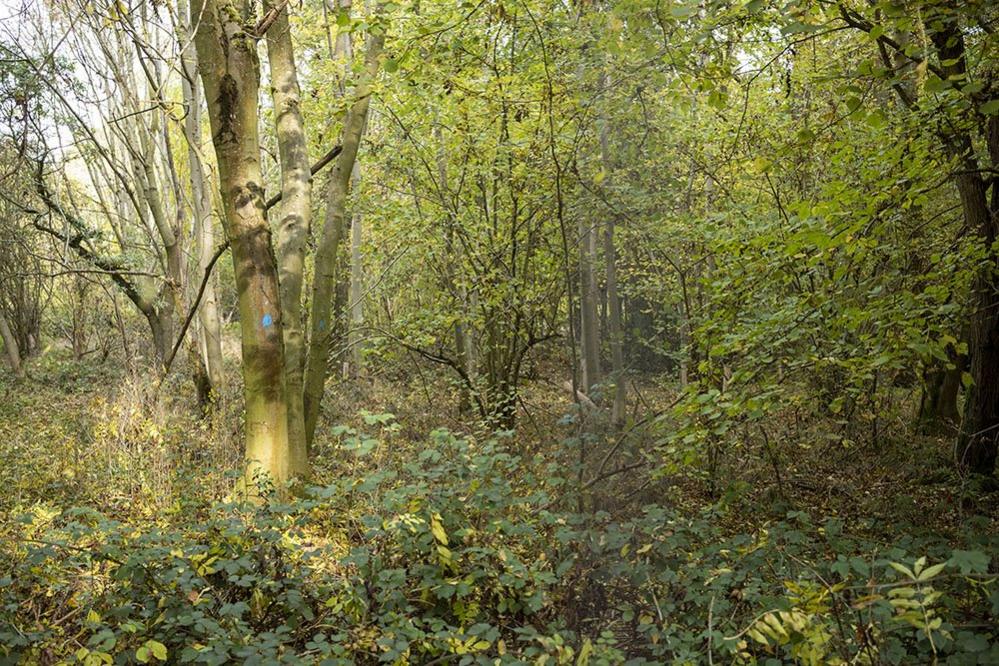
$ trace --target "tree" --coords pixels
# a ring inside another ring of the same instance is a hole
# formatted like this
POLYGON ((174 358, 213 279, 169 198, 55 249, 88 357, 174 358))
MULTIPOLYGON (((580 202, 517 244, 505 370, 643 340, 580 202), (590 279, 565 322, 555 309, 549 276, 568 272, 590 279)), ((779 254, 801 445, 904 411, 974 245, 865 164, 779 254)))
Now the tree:
MULTIPOLYGON (((993 249, 999 226, 999 182, 983 174, 999 169, 999 109, 992 99, 996 92, 989 71, 979 78, 970 68, 967 43, 969 24, 980 29, 985 18, 954 3, 920 3, 921 13, 914 28, 906 18, 896 21, 898 28, 894 33, 919 30, 930 38, 923 43, 924 51, 917 56, 910 50, 915 38, 906 46, 887 36, 884 27, 842 4, 837 5, 840 19, 848 26, 871 36, 883 53, 889 51, 898 54, 900 62, 915 61, 921 76, 933 77, 927 83, 943 95, 943 103, 936 111, 942 121, 936 130, 944 149, 954 163, 952 178, 958 193, 966 225, 978 235, 987 256, 977 271, 972 291, 968 346, 971 381, 965 402, 963 419, 956 443, 955 456, 960 467, 981 474, 992 475, 995 470, 999 441, 996 431, 999 426, 999 289, 996 282, 999 271, 999 254, 993 249), (983 152, 976 148, 976 135, 983 138, 986 147, 983 152), (994 189, 991 206, 988 200, 989 187, 994 189)), ((913 110, 920 102, 897 83, 894 88, 903 104, 913 110)), ((995 31, 981 30, 982 42, 977 48, 987 53, 995 31)), ((895 68, 891 63, 886 63, 889 76, 895 68)))
POLYGON ((239 304, 243 367, 246 435, 247 481, 253 484, 259 471, 267 473, 278 485, 306 471, 307 461, 304 450, 295 450, 288 434, 288 411, 282 314, 277 267, 267 220, 260 166, 260 150, 257 121, 260 77, 255 35, 248 31, 256 22, 248 4, 230 0, 192 0, 191 15, 201 17, 195 36, 199 68, 205 91, 219 171, 219 181, 225 213, 226 230, 230 240, 239 304))
POLYGON ((350 182, 366 124, 374 80, 378 71, 385 38, 384 26, 380 26, 369 35, 364 57, 363 72, 356 86, 341 132, 342 151, 337 158, 329 178, 325 218, 315 257, 316 271, 312 293, 311 332, 304 384, 304 408, 306 441, 310 446, 314 437, 329 368, 330 347, 337 331, 336 323, 342 318, 343 312, 333 312, 334 292, 342 271, 340 248, 346 232, 346 208, 350 182))
MULTIPOLYGON (((305 263, 305 246, 310 233, 312 198, 311 176, 304 122, 300 108, 301 96, 288 16, 287 2, 265 5, 265 22, 273 17, 273 21, 265 31, 270 69, 275 125, 280 157, 281 185, 280 219, 277 225, 277 249, 281 303, 284 315, 283 332, 285 373, 288 419, 288 434, 291 446, 298 456, 305 457, 307 449, 303 397, 305 350, 302 298, 305 263)), ((304 462, 298 466, 304 470, 304 462)))

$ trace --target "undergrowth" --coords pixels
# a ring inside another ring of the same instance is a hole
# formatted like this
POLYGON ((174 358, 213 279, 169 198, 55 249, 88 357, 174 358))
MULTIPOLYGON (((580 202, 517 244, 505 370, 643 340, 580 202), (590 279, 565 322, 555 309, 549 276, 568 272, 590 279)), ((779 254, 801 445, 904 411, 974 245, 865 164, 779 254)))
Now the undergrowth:
MULTIPOLYGON (((767 457, 744 447, 732 447, 726 469, 733 475, 724 492, 712 496, 701 473, 651 475, 642 483, 627 473, 613 474, 579 493, 579 471, 571 462, 580 442, 576 417, 553 423, 538 406, 546 392, 526 393, 537 423, 562 439, 545 445, 521 432, 428 428, 414 399, 386 403, 374 379, 365 403, 410 409, 401 415, 365 410, 338 426, 325 425, 316 452, 315 482, 288 495, 260 485, 268 500, 249 504, 226 494, 238 472, 238 432, 223 395, 214 418, 176 419, 176 410, 150 411, 142 382, 121 381, 116 396, 96 396, 65 365, 45 370, 59 392, 70 382, 64 417, 52 421, 44 391, 21 391, 1 409, 20 420, 5 433, 17 444, 4 462, 4 479, 14 491, 0 499, 0 663, 52 664, 203 663, 441 664, 993 664, 999 662, 998 537, 989 516, 959 510, 936 517, 947 529, 921 527, 893 502, 833 493, 845 476, 866 473, 935 515, 948 499, 936 487, 870 467, 854 452, 809 462, 807 449, 781 446, 783 478, 768 481, 767 457), (822 493, 801 487, 796 467, 827 470, 822 493)), ((598 431, 586 436, 596 452, 613 445, 616 436, 598 431)), ((628 467, 629 446, 621 446, 611 472, 628 467)), ((876 483, 856 477, 851 494, 876 483)))

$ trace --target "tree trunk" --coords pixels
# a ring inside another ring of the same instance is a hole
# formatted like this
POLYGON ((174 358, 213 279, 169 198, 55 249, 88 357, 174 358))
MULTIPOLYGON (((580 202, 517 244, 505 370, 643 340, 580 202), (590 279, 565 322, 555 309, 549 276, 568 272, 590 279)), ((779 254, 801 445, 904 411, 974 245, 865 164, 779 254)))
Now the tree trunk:
POLYGON ((384 34, 370 34, 365 57, 365 70, 355 92, 355 99, 348 112, 344 122, 341 143, 343 147, 330 176, 324 227, 316 250, 309 348, 304 384, 304 403, 306 442, 309 447, 313 440, 328 372, 328 359, 334 326, 333 315, 333 299, 340 270, 340 247, 345 231, 345 210, 349 183, 365 126, 374 77, 377 73, 384 34))
MULTIPOLYGON (((178 7, 180 13, 179 42, 185 46, 181 55, 182 77, 182 92, 186 110, 183 128, 188 147, 189 176, 192 194, 192 227, 198 271, 195 275, 204 275, 214 251, 214 231, 211 217, 212 207, 211 194, 206 180, 202 158, 201 103, 200 83, 197 78, 197 59, 194 46, 191 42, 192 32, 185 3, 181 2, 178 7)), ((200 351, 207 375, 207 386, 199 385, 199 390, 208 395, 222 385, 224 369, 221 346, 221 328, 216 290, 216 280, 213 274, 207 283, 199 306, 197 331, 200 351)), ((197 288, 197 280, 191 285, 197 288)))
POLYGON ((595 271, 593 269, 596 236, 593 232, 590 221, 580 216, 578 225, 579 247, 580 313, 581 385, 584 393, 590 394, 592 387, 600 382, 599 349, 599 318, 597 309, 598 301, 595 271))
POLYGON ((163 245, 165 257, 164 267, 166 275, 155 299, 156 315, 159 321, 160 342, 157 346, 157 361, 161 368, 172 351, 173 339, 173 315, 177 302, 178 290, 183 283, 183 258, 182 251, 176 231, 168 219, 164 205, 154 164, 155 153, 153 137, 158 126, 159 108, 152 115, 153 129, 147 128, 143 122, 139 122, 138 133, 142 152, 139 156, 140 167, 137 171, 142 185, 140 199, 148 206, 156 230, 163 245))
POLYGON ((3 341, 7 358, 11 368, 17 378, 24 377, 24 373, 19 348, 16 339, 3 312, 0 312, 0 338, 3 341))
POLYGON ((441 205, 444 210, 444 227, 445 245, 450 258, 444 280, 444 289, 458 299, 460 311, 454 325, 454 350, 456 362, 469 379, 459 388, 458 411, 461 415, 468 414, 472 405, 471 384, 474 371, 470 362, 470 331, 466 330, 465 322, 469 313, 469 301, 467 287, 457 285, 455 265, 461 266, 464 260, 464 249, 462 243, 456 241, 457 226, 454 217, 450 195, 446 147, 443 133, 439 119, 435 118, 432 131, 436 146, 436 170, 441 199, 441 205))
POLYGON ((229 0, 192 0, 191 16, 200 16, 195 40, 201 76, 205 90, 220 176, 219 182, 231 248, 239 303, 244 385, 246 444, 246 482, 251 490, 262 472, 278 485, 305 471, 289 446, 281 309, 277 268, 271 243, 271 233, 266 217, 260 168, 257 119, 258 105, 259 68, 254 37, 245 31, 245 25, 255 25, 251 11, 229 0))
MULTIPOLYGON (((999 211, 988 208, 987 184, 982 176, 971 135, 965 130, 958 130, 945 139, 948 149, 957 160, 954 178, 958 190, 966 225, 981 237, 988 259, 977 272, 972 289, 972 314, 968 349, 972 382, 968 390, 962 426, 956 442, 955 454, 959 468, 985 475, 994 474, 999 440, 999 292, 997 288, 997 273, 999 258, 993 247, 997 237, 996 218, 999 211)), ((960 80, 968 74, 964 39, 958 25, 947 21, 932 36, 944 75, 953 80, 960 80)), ((992 169, 999 166, 999 119, 993 118, 985 129, 992 169)))
POLYGON ((923 434, 930 434, 946 430, 948 426, 954 427, 959 421, 957 399, 961 370, 956 368, 949 369, 934 367, 926 371, 924 376, 922 393, 917 420, 917 430, 923 434))
POLYGON ((980 270, 974 281, 972 302, 974 309, 971 322, 969 342, 970 371, 972 382, 967 393, 963 422, 956 446, 958 466, 973 472, 988 475, 994 474, 999 437, 999 294, 996 282, 998 257, 992 249, 996 236, 994 216, 987 206, 985 183, 976 171, 970 171, 965 164, 964 172, 956 177, 965 218, 969 227, 977 230, 989 252, 989 261, 980 270))
MULTIPOLYGON (((611 422, 617 426, 624 421, 626 406, 626 388, 624 370, 622 309, 618 292, 617 267, 617 257, 614 236, 616 222, 612 214, 604 224, 604 257, 606 265, 606 280, 607 324, 611 354, 612 373, 615 389, 611 412, 611 422)), ((609 128, 606 118, 601 118, 599 132, 601 159, 603 169, 605 173, 604 187, 610 188, 612 183, 613 163, 609 146, 609 128)), ((601 75, 602 88, 607 86, 607 76, 601 75)))
MULTIPOLYGON (((304 341, 302 294, 306 242, 310 233, 312 188, 304 120, 300 108, 300 91, 286 5, 282 5, 266 34, 267 51, 270 67, 272 96, 281 170, 281 189, 280 220, 277 225, 277 250, 280 285, 281 305, 284 317, 283 339, 285 354, 285 372, 288 419, 288 433, 292 454, 303 469, 307 462, 303 399, 304 341)), ((265 12, 274 10, 273 2, 265 1, 265 12)))
MULTIPOLYGON (((351 217, 350 272, 348 345, 349 349, 349 374, 355 377, 360 373, 362 360, 361 347, 361 334, 360 330, 364 323, 363 306, 363 268, 361 250, 363 235, 363 218, 361 212, 354 210, 351 217)), ((359 188, 361 179, 359 163, 355 161, 353 169, 352 184, 352 189, 355 193, 359 188)))

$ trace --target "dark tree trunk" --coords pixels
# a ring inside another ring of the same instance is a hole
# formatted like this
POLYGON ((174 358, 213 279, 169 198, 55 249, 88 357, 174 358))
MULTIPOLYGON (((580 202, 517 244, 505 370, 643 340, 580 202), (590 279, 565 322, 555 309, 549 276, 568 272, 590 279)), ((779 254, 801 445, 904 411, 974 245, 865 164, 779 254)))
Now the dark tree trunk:
POLYGON ((996 288, 997 255, 991 249, 996 237, 995 219, 987 204, 985 183, 977 171, 966 172, 956 177, 966 221, 969 227, 977 230, 989 252, 989 260, 983 265, 974 281, 972 300, 974 311, 972 316, 969 340, 970 372, 972 380, 966 399, 963 424, 956 444, 956 455, 959 466, 970 471, 987 475, 994 474, 999 434, 999 293, 996 288))
MULTIPOLYGON (((972 289, 972 312, 968 345, 972 383, 968 390, 963 421, 956 443, 955 453, 960 469, 986 475, 994 474, 999 433, 999 293, 996 281, 999 258, 993 248, 996 237, 996 210, 989 207, 987 194, 988 184, 983 176, 970 131, 958 130, 943 136, 948 149, 956 159, 954 178, 967 227, 979 235, 987 253, 987 259, 978 270, 972 289)), ((959 24, 943 20, 931 37, 938 52, 941 70, 950 80, 962 80, 968 72, 964 39, 959 24)), ((981 128, 987 136, 989 162, 994 168, 999 162, 999 127, 994 121, 981 128)))
POLYGON ((958 392, 960 385, 961 367, 949 368, 931 367, 925 372, 923 380, 923 391, 917 418, 918 430, 922 435, 948 431, 953 432, 960 419, 957 403, 958 392))

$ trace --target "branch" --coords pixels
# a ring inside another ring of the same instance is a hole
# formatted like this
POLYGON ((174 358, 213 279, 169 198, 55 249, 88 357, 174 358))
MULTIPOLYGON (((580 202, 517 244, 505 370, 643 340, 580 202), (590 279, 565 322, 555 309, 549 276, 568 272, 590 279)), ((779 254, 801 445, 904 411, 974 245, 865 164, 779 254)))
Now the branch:
POLYGON ((488 416, 488 411, 466 369, 458 362, 445 356, 439 355, 410 343, 386 330, 376 327, 366 327, 369 329, 389 338, 404 348, 432 362, 449 367, 458 375, 471 394, 482 417, 488 416))
POLYGON ((160 379, 160 384, 165 379, 170 369, 178 351, 183 341, 187 331, 197 311, 215 265, 224 252, 229 248, 230 244, 228 240, 218 247, 206 267, 202 280, 194 302, 187 315, 170 354, 164 364, 160 379))
POLYGON ((282 0, 281 2, 270 9, 261 19, 257 24, 254 30, 254 37, 258 39, 262 38, 279 16, 281 12, 286 10, 288 4, 288 0, 282 0))
MULTIPOLYGON (((314 176, 342 152, 342 145, 338 144, 331 149, 310 168, 310 175, 314 176)), ((269 211, 273 207, 282 199, 283 193, 279 192, 265 203, 265 210, 269 211)))
MULTIPOLYGON (((836 3, 841 17, 847 25, 869 34, 874 29, 875 25, 858 14, 850 10, 839 3, 836 3)), ((911 61, 917 64, 921 64, 925 61, 905 53, 905 49, 895 39, 882 35, 877 37, 877 42, 888 46, 911 61)), ((941 79, 947 81, 948 77, 940 67, 931 63, 927 56, 925 60, 928 69, 941 79)))
POLYGON ((41 163, 35 177, 35 189, 46 206, 57 213, 73 227, 76 233, 70 236, 43 224, 39 219, 45 213, 41 211, 29 210, 37 216, 33 223, 35 228, 56 238, 75 250, 78 255, 109 275, 141 312, 146 313, 151 309, 149 303, 143 298, 134 284, 124 276, 135 273, 127 269, 121 261, 110 258, 102 257, 83 244, 91 231, 85 223, 56 202, 44 182, 40 169, 41 163))

